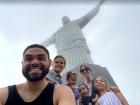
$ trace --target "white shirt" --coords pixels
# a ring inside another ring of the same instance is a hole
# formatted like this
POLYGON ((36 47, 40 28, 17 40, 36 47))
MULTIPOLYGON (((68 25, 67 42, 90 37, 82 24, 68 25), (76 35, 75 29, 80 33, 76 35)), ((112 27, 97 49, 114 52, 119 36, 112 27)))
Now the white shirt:
POLYGON ((121 102, 115 94, 114 92, 110 91, 107 92, 98 99, 99 105, 122 105, 121 102))
POLYGON ((60 77, 58 77, 56 72, 54 70, 50 70, 48 74, 46 76, 48 79, 58 84, 66 84, 65 83, 65 82, 64 78, 60 75, 58 76, 60 77), (61 83, 60 82, 61 80, 61 83))

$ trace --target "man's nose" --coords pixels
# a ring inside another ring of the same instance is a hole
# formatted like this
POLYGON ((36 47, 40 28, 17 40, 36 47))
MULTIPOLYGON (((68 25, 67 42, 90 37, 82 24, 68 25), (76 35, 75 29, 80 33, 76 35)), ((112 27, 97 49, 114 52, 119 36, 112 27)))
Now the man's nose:
POLYGON ((35 66, 39 64, 40 63, 38 59, 36 58, 34 58, 31 63, 31 64, 35 66))

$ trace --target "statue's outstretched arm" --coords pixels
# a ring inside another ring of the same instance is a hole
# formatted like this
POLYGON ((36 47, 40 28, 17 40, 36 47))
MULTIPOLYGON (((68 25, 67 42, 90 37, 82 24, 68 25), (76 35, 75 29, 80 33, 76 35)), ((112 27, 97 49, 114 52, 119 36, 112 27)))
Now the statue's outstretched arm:
POLYGON ((43 44, 41 45, 48 46, 52 44, 55 44, 56 42, 56 34, 55 34, 51 36, 44 41, 40 43, 43 44))
POLYGON ((80 28, 82 28, 87 24, 88 24, 89 21, 95 16, 96 16, 96 15, 98 12, 100 7, 103 3, 105 0, 100 0, 100 2, 90 11, 85 15, 80 18, 76 20, 74 20, 75 22, 79 24, 80 28))

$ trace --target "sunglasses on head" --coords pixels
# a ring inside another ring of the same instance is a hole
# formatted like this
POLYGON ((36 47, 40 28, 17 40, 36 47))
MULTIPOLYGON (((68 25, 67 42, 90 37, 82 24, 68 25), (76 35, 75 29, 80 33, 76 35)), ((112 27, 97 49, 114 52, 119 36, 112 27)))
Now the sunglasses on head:
POLYGON ((84 71, 88 72, 86 71, 91 71, 90 68, 83 68, 85 69, 80 69, 80 72, 83 73, 84 71))
POLYGON ((72 72, 70 73, 75 74, 77 73, 72 71, 72 72))

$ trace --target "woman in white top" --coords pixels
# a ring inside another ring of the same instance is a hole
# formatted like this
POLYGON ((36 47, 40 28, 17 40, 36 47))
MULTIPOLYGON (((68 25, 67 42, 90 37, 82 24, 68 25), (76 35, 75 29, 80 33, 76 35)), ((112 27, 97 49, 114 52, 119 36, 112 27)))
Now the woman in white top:
POLYGON ((95 87, 99 93, 99 98, 95 105, 130 105, 128 103, 118 88, 113 86, 108 89, 107 86, 106 80, 104 79, 103 78, 103 77, 98 76, 95 80, 95 85, 94 83, 95 87))

